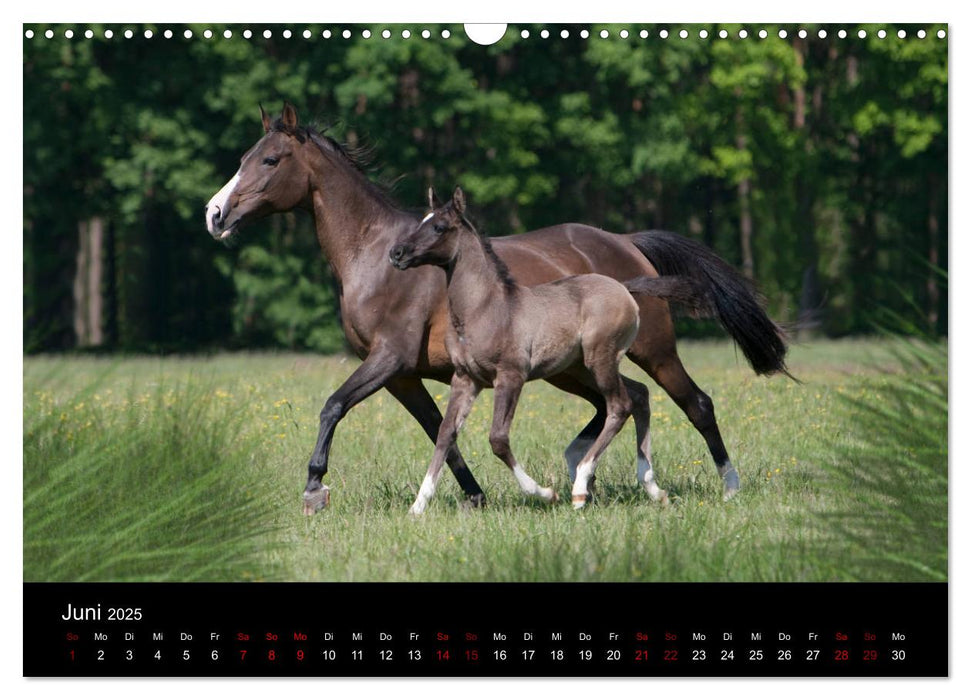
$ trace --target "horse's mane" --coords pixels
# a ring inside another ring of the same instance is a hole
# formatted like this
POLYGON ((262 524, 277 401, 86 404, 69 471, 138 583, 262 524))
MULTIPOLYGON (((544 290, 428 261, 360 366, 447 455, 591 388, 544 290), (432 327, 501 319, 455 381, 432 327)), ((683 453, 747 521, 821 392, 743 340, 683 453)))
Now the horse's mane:
POLYGON ((319 127, 313 124, 302 125, 292 128, 285 124, 281 118, 277 118, 270 126, 271 131, 286 134, 295 138, 301 143, 309 141, 317 146, 322 152, 335 154, 343 161, 350 165, 356 173, 360 175, 366 186, 386 204, 399 211, 404 211, 394 200, 391 195, 393 185, 374 181, 372 177, 372 161, 373 149, 370 145, 352 146, 342 143, 325 133, 329 126, 319 127))
POLYGON ((516 288, 517 284, 504 261, 496 254, 488 236, 479 232, 469 219, 461 215, 461 221, 478 239, 487 257, 492 263, 498 274, 500 280, 504 288, 508 291, 512 291, 516 288))

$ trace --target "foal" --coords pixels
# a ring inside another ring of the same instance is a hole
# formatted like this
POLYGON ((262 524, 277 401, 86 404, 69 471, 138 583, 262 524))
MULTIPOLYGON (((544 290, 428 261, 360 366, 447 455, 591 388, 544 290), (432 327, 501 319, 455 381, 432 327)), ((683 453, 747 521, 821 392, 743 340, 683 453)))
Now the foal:
POLYGON ((452 447, 478 393, 484 387, 494 387, 494 412, 490 438, 491 449, 512 471, 524 493, 549 501, 557 499, 553 489, 537 485, 514 457, 509 442, 510 427, 524 382, 566 373, 594 389, 605 398, 608 419, 578 465, 572 491, 573 508, 580 509, 588 502, 588 488, 600 456, 631 413, 631 402, 619 372, 619 364, 637 334, 639 319, 638 306, 622 282, 597 274, 578 275, 529 288, 515 283, 485 237, 480 236, 465 216, 465 196, 457 187, 449 203, 435 209, 433 193, 429 191, 430 212, 415 231, 398 241, 389 254, 391 264, 400 269, 429 264, 445 268, 450 322, 444 341, 455 369, 448 406, 438 434, 431 463, 410 513, 421 514, 434 494, 445 456, 452 447))

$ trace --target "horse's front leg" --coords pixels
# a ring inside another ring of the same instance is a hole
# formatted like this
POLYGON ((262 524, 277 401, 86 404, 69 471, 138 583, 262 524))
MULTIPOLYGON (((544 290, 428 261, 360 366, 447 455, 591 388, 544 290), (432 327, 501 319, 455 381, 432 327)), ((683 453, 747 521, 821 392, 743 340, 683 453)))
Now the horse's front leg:
POLYGON ((523 385, 523 378, 513 374, 499 375, 495 381, 493 422, 490 433, 490 445, 494 454, 505 463, 512 472, 524 494, 540 498, 547 502, 556 501, 556 492, 550 487, 540 487, 533 478, 529 476, 513 454, 509 438, 511 426, 523 385))
MULTIPOLYGON (((434 401, 418 377, 399 376, 391 379, 385 387, 409 412, 419 423, 434 444, 437 440, 442 421, 442 415, 434 401)), ((485 496, 457 447, 454 443, 444 459, 466 495, 469 504, 473 507, 481 507, 485 505, 485 496)))
POLYGON ((327 400, 320 414, 320 425, 317 441, 309 462, 307 482, 304 493, 304 514, 311 515, 326 506, 327 490, 322 487, 322 477, 328 470, 329 450, 336 426, 350 409, 379 389, 402 368, 403 363, 397 354, 381 346, 372 351, 365 360, 327 400))
POLYGON ((468 415, 480 389, 468 376, 456 372, 452 380, 449 400, 445 415, 440 425, 432 459, 415 501, 409 511, 413 516, 422 514, 436 490, 442 467, 449 452, 454 449, 458 434, 468 415))

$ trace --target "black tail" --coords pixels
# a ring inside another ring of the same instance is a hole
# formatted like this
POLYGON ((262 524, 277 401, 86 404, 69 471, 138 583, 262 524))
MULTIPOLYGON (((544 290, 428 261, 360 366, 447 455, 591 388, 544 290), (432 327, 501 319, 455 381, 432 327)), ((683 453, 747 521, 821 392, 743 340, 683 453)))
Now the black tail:
MULTIPOLYGON (((764 310, 758 293, 753 284, 727 263, 701 243, 673 233, 661 231, 647 231, 632 235, 632 242, 650 261, 662 277, 675 276, 690 280, 690 284, 678 282, 673 299, 695 312, 716 318, 738 345, 757 375, 783 373, 791 377, 785 363, 787 349, 785 332, 767 316, 764 310), (682 299, 686 291, 696 297, 688 302, 682 299)), ((648 287, 643 293, 651 293, 648 287)))

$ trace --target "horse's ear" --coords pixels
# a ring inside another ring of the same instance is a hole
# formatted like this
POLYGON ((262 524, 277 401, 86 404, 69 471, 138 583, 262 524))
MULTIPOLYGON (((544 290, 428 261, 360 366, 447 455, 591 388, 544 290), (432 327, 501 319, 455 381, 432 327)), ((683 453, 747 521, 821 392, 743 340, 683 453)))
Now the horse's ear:
POLYGON ((452 197, 453 206, 455 210, 460 216, 464 215, 466 205, 466 201, 464 193, 460 187, 456 187, 452 197))
POLYGON ((298 122, 297 112, 294 106, 288 102, 284 103, 282 118, 282 122, 288 129, 293 130, 297 128, 298 122))
POLYGON ((266 113, 261 104, 260 105, 260 110, 261 118, 264 130, 267 134, 270 130, 271 126, 271 120, 270 116, 266 113))
POLYGON ((433 187, 428 187, 428 200, 429 208, 433 210, 441 207, 441 202, 437 196, 435 192, 433 187))

